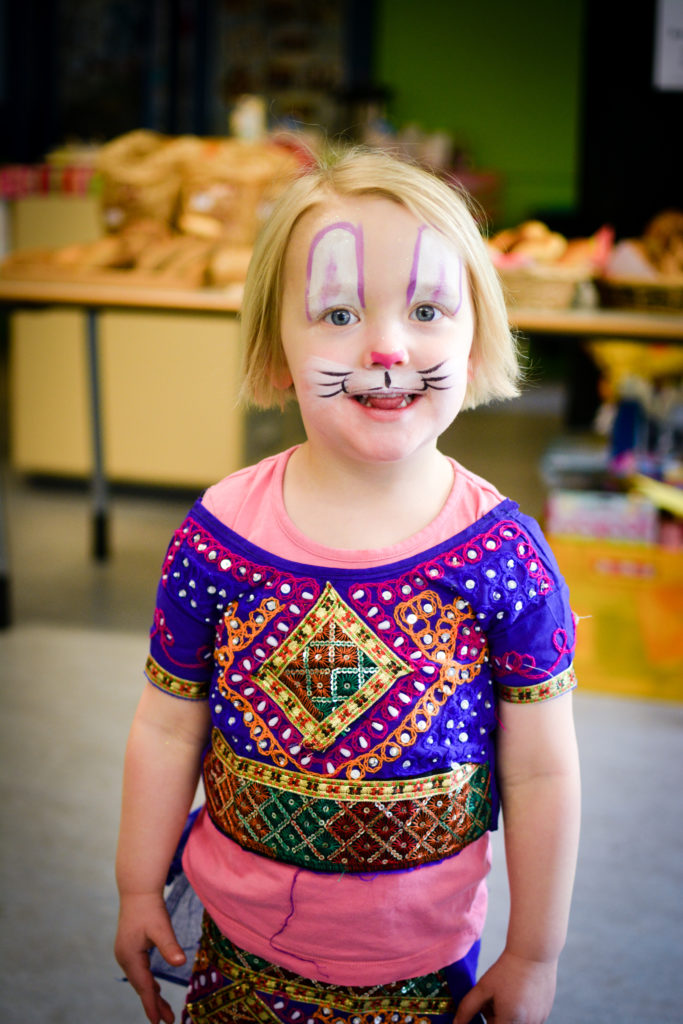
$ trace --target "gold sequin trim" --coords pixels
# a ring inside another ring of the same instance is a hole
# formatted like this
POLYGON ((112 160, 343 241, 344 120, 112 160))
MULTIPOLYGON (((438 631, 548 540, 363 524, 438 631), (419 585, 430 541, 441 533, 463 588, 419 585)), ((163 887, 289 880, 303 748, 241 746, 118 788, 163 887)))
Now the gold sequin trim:
POLYGON ((177 697, 189 700, 205 700, 208 696, 210 688, 210 683, 205 681, 199 682, 183 679, 165 671, 150 654, 147 659, 145 667, 145 674, 148 680, 154 685, 165 692, 177 697))
POLYGON ((450 771, 412 779, 360 781, 354 782, 299 773, 242 758, 234 753, 218 729, 212 731, 212 751, 231 776, 285 791, 304 794, 315 798, 354 802, 362 800, 388 802, 422 798, 440 794, 451 794, 468 781, 477 764, 454 764, 450 771))
POLYGON ((577 686, 577 680, 573 664, 571 666, 559 674, 547 680, 527 686, 518 686, 514 687, 498 684, 498 695, 501 700, 511 703, 520 704, 536 703, 553 698, 571 690, 577 686))
POLYGON ((412 991, 398 982, 383 986, 365 986, 357 989, 310 980, 263 961, 262 967, 244 962, 246 955, 219 933, 215 925, 207 920, 205 915, 201 943, 193 970, 208 973, 215 966, 226 980, 226 984, 213 993, 193 999, 190 994, 186 1007, 190 1020, 196 1024, 232 1024, 236 1021, 251 1020, 260 1024, 279 1024, 283 1019, 309 1021, 319 1024, 349 1024, 349 1016, 360 1024, 431 1024, 434 1017, 446 1014, 452 1016, 455 1008, 445 981, 440 973, 433 976, 440 986, 429 994, 412 991))

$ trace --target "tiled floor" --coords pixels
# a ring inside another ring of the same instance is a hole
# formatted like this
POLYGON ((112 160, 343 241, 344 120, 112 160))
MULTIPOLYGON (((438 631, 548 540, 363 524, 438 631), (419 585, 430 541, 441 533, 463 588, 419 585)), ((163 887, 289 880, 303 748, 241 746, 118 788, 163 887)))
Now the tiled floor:
MULTIPOLYGON (((145 1019, 130 988, 121 982, 111 951, 116 915, 113 869, 122 756, 126 734, 142 683, 141 670, 157 572, 169 536, 192 497, 114 495, 111 561, 99 566, 88 559, 88 498, 76 490, 31 487, 15 481, 9 492, 14 624, 0 636, 2 780, 0 1002, 1 1024, 132 1024, 145 1019)), ((680 967, 683 828, 679 802, 683 706, 577 693, 577 725, 582 755, 585 802, 583 837, 570 934, 562 965, 553 1024, 586 1024, 594 1021, 630 1024, 673 1024, 681 1019, 683 984, 680 967)), ((445 447, 473 469, 489 477, 534 515, 542 514, 543 490, 537 471, 538 457, 561 425, 558 395, 540 391, 524 405, 524 413, 483 411, 464 416, 445 440, 445 447)), ((488 964, 504 940, 506 904, 503 851, 497 836, 489 919, 482 959, 488 964)), ((171 993, 176 1008, 183 997, 176 989, 171 993)))

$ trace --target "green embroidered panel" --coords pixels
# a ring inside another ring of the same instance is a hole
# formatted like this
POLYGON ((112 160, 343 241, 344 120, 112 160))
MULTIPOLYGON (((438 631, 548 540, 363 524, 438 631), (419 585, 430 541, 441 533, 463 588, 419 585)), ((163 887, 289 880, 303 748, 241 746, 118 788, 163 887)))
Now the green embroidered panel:
POLYGON ((214 747, 205 762, 205 782, 209 812, 216 826, 244 847, 281 861, 323 871, 394 870, 445 859, 484 834, 490 823, 490 776, 487 764, 458 764, 448 773, 404 781, 343 783, 338 780, 306 779, 297 774, 261 766, 236 758, 222 742, 219 733, 214 733, 214 747))

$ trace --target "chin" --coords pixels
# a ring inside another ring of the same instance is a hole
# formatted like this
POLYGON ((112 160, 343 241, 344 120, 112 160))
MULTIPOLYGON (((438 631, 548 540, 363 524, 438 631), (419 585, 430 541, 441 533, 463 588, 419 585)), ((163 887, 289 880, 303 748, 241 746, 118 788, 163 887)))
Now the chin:
POLYGON ((429 440, 418 444, 402 443, 398 440, 388 440, 383 443, 377 441, 360 446, 349 447, 347 451, 349 456, 355 455, 359 460, 369 464, 388 465, 408 461, 432 450, 436 444, 436 440, 429 440))

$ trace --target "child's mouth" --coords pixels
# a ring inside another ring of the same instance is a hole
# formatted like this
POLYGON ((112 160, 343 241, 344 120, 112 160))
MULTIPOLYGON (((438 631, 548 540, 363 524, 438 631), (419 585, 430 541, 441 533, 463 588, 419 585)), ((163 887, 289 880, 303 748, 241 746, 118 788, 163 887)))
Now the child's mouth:
POLYGON ((353 396, 357 402, 367 408, 383 410, 400 410, 410 405, 414 401, 416 396, 412 394, 403 393, 399 394, 394 393, 389 395, 382 395, 364 394, 353 396))

